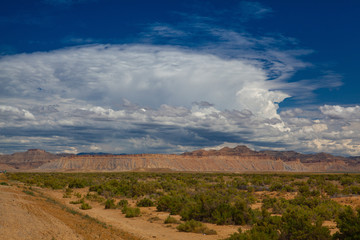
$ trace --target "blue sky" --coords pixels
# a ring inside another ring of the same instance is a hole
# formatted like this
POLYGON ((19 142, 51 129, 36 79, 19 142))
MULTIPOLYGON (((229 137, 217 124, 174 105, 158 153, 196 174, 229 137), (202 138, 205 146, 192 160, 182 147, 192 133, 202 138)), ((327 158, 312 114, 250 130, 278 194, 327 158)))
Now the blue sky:
POLYGON ((51 152, 178 153, 197 149, 244 144, 254 149, 294 150, 305 153, 327 152, 339 155, 360 155, 360 113, 358 57, 360 53, 359 15, 360 5, 358 1, 224 1, 133 1, 67 0, 19 1, 0 2, 0 131, 0 153, 6 154, 31 148, 41 148, 51 152))

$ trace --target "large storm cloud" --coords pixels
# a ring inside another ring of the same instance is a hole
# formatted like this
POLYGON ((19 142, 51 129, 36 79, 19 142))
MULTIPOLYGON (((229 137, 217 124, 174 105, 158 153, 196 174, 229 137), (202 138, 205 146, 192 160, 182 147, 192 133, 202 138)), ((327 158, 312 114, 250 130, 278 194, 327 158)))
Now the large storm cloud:
POLYGON ((214 53, 167 46, 135 45, 90 45, 45 52, 5 56, 0 59, 0 79, 2 85, 0 103, 0 126, 2 130, 0 141, 4 147, 1 151, 6 152, 6 146, 12 145, 21 150, 34 146, 54 151, 167 152, 178 152, 228 143, 246 144, 259 149, 272 147, 280 150, 289 148, 305 152, 322 150, 342 154, 359 154, 360 150, 356 146, 359 142, 357 128, 358 124, 359 107, 323 106, 314 111, 307 111, 292 109, 281 111, 279 104, 285 99, 316 88, 316 86, 308 86, 306 82, 288 83, 287 78, 294 70, 294 57, 291 53, 281 52, 273 52, 249 58, 249 54, 235 58, 225 58, 214 53), (271 76, 273 72, 277 72, 276 78, 271 76))

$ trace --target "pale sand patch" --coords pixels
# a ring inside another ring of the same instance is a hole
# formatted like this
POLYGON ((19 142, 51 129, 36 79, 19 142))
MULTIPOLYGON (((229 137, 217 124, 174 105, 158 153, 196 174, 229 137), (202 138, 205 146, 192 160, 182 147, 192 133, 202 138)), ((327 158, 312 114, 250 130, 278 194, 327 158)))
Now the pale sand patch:
POLYGON ((0 186, 0 233, 1 239, 51 239, 52 237, 55 239, 82 239, 70 228, 62 222, 37 206, 39 204, 26 194, 10 186, 0 186))

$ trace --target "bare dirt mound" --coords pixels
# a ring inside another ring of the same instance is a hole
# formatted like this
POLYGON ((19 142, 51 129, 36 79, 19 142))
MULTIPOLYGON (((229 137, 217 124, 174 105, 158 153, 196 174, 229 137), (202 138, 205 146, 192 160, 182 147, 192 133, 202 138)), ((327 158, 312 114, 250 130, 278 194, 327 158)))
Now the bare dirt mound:
POLYGON ((108 227, 98 223, 93 219, 76 214, 73 214, 65 210, 59 205, 53 202, 49 201, 30 190, 24 190, 15 186, 0 185, 0 233, 1 239, 27 240, 34 239, 62 239, 66 240, 91 239, 138 239, 131 235, 114 228, 108 227))

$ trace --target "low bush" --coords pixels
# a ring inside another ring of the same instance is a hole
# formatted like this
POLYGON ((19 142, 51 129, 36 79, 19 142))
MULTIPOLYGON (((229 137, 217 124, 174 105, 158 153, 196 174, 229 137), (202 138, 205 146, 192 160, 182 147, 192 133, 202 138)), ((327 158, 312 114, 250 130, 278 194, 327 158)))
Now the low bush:
POLYGON ((154 206, 154 205, 153 201, 147 198, 145 198, 140 200, 139 200, 136 205, 139 207, 149 207, 154 206))
POLYGON ((85 210, 86 210, 93 208, 87 203, 83 202, 80 207, 80 209, 85 210))
POLYGON ((64 193, 63 196, 63 198, 71 198, 71 194, 64 193))
POLYGON ((125 199, 123 199, 121 200, 117 203, 117 205, 120 209, 121 208, 128 206, 128 201, 125 199))
POLYGON ((182 223, 180 221, 173 217, 169 216, 164 220, 165 225, 166 224, 177 224, 182 223))
POLYGON ((74 179, 69 183, 68 187, 71 188, 83 188, 87 185, 84 179, 76 179, 78 178, 74 179))
POLYGON ((360 239, 360 209, 357 209, 357 212, 353 211, 351 207, 347 206, 339 215, 338 219, 336 220, 337 224, 337 228, 339 229, 339 232, 335 233, 333 238, 337 240, 338 238, 339 240, 346 239, 360 239))
POLYGON ((115 209, 116 207, 114 199, 107 199, 105 202, 105 209, 115 209))
POLYGON ((70 194, 73 193, 73 189, 69 188, 66 188, 65 191, 66 194, 70 194))
POLYGON ((158 211, 170 212, 170 214, 179 214, 185 205, 187 204, 188 200, 183 197, 183 196, 173 194, 171 195, 164 195, 159 198, 157 202, 157 206, 156 206, 158 211))
POLYGON ((326 240, 331 239, 330 232, 328 228, 322 226, 322 222, 318 221, 314 223, 311 221, 311 217, 308 212, 304 210, 300 207, 297 207, 293 209, 288 209, 283 215, 281 219, 282 223, 280 226, 280 239, 285 239, 308 240, 326 240))
POLYGON ((94 202, 98 202, 100 203, 104 201, 105 199, 96 193, 92 194, 93 193, 89 193, 86 195, 86 199, 87 199, 94 202))
POLYGON ((73 195, 77 197, 77 198, 81 198, 83 196, 79 193, 74 193, 73 195))
POLYGON ((74 201, 70 201, 70 204, 80 204, 84 203, 84 199, 79 199, 81 200, 74 201))
POLYGON ((181 232, 188 232, 199 233, 207 235, 214 235, 218 233, 214 230, 210 229, 200 222, 195 220, 190 220, 183 223, 176 227, 181 232))
POLYGON ((124 213, 126 218, 129 218, 136 217, 140 216, 140 209, 138 208, 129 207, 125 206, 124 208, 123 206, 122 213, 124 213))

